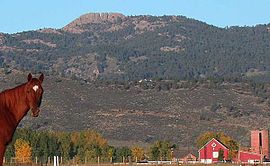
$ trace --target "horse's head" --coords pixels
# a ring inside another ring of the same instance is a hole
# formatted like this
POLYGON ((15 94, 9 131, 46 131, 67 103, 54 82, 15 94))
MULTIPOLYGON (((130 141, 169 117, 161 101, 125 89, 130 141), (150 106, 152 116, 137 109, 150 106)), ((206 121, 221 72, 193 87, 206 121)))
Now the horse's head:
POLYGON ((32 78, 32 74, 30 73, 28 76, 28 82, 26 84, 26 98, 29 106, 32 112, 32 115, 33 117, 37 117, 39 114, 40 110, 39 108, 41 104, 43 92, 42 84, 44 77, 44 76, 42 73, 39 78, 32 78))

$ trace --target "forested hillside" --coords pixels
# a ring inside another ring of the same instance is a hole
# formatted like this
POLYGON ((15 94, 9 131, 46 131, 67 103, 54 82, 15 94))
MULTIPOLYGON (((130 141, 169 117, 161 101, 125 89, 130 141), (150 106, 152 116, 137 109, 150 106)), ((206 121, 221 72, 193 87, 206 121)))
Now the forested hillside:
POLYGON ((270 34, 269 25, 260 25, 253 27, 234 27, 220 28, 195 20, 180 16, 125 16, 121 14, 114 13, 92 14, 85 14, 61 29, 42 29, 35 31, 30 31, 13 34, 0 34, 0 51, 1 55, 0 66, 7 70, 15 68, 20 70, 45 71, 49 74, 58 75, 75 79, 81 79, 86 81, 97 80, 119 80, 117 81, 148 79, 198 80, 212 77, 222 79, 231 80, 254 79, 262 81, 269 80, 270 76, 270 34))

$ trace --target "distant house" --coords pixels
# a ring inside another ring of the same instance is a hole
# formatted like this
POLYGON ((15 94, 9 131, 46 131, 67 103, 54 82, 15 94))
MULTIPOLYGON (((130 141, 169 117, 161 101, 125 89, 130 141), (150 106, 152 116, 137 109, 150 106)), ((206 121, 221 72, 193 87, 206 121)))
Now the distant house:
POLYGON ((174 155, 173 160, 174 162, 185 163, 194 163, 198 162, 198 153, 197 155, 198 150, 197 149, 192 147, 188 147, 187 149, 183 148, 179 149, 176 149, 173 154, 174 155))
POLYGON ((221 154, 220 154, 223 150, 223 160, 227 160, 228 158, 229 149, 223 144, 214 138, 209 141, 198 151, 199 153, 199 159, 201 163, 215 163, 219 161, 218 158, 219 158, 221 154))
POLYGON ((184 163, 191 163, 198 160, 197 159, 197 158, 194 154, 190 153, 180 158, 180 162, 181 161, 184 163))

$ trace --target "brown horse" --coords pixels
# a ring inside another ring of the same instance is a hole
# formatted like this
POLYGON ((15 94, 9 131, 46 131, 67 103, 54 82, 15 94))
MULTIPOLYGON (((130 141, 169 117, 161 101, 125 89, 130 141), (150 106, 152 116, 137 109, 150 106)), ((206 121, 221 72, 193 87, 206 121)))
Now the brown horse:
POLYGON ((7 146, 11 141, 14 133, 19 123, 31 108, 33 118, 39 116, 40 109, 39 109, 41 102, 43 93, 43 89, 41 85, 45 76, 42 73, 39 78, 32 78, 32 74, 28 74, 28 81, 25 83, 12 89, 6 90, 0 93, 0 166, 4 165, 3 164, 3 157, 7 146))

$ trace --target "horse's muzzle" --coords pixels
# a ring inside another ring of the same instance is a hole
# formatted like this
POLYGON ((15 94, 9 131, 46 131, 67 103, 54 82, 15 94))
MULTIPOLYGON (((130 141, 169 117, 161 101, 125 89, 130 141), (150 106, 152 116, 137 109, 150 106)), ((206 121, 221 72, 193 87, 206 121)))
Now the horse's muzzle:
POLYGON ((32 113, 32 117, 38 117, 39 115, 40 109, 38 108, 34 109, 31 109, 32 113))

